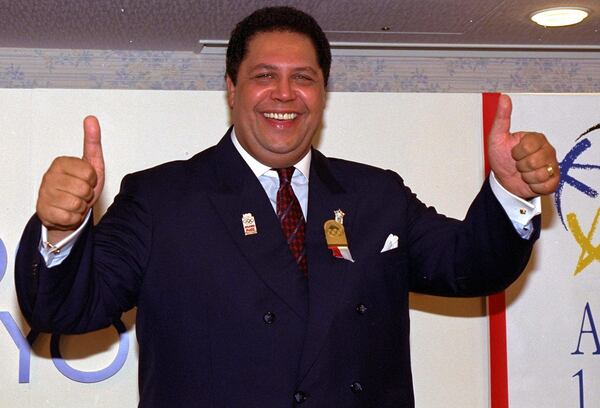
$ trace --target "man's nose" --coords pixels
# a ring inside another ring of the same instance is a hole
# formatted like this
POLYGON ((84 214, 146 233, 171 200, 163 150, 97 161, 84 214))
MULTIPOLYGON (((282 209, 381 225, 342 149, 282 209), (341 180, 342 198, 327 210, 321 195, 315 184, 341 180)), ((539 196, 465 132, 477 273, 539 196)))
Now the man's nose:
POLYGON ((287 101, 291 100, 295 98, 295 93, 292 82, 287 78, 282 78, 277 81, 272 92, 272 98, 281 101, 287 101))

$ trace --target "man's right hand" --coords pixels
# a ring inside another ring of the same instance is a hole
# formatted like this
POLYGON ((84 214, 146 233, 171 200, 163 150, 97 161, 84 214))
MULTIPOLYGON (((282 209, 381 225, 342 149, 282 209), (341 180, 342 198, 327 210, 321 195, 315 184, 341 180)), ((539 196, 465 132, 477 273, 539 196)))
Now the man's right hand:
POLYGON ((101 143, 101 135, 99 121, 93 116, 89 116, 84 119, 83 125, 84 129, 83 156, 81 159, 74 157, 59 157, 55 159, 43 177, 39 192, 36 208, 36 212, 42 223, 48 230, 48 241, 54 245, 77 229, 82 223, 88 211, 97 201, 102 191, 104 184, 104 162, 101 143))

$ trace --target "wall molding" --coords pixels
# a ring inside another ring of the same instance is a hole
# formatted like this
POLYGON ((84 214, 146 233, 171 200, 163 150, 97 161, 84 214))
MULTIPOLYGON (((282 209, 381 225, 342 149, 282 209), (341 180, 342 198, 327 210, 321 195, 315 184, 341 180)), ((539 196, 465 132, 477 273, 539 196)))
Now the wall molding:
MULTIPOLYGON (((340 55, 334 53, 329 90, 337 92, 526 92, 553 93, 600 93, 600 54, 597 59, 587 55, 539 56, 532 52, 530 56, 503 56, 495 54, 479 56, 470 53, 460 56, 453 54, 438 56, 411 53, 403 55, 384 54, 380 55, 340 55)), ((0 48, 0 87, 5 88, 126 89, 171 90, 223 90, 225 57, 220 53, 203 53, 168 51, 130 51, 0 48)))

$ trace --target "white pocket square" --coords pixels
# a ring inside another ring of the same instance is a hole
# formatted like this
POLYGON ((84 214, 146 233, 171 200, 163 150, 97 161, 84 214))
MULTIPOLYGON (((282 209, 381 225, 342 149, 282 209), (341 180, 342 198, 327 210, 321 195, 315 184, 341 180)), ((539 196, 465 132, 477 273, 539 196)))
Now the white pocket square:
POLYGON ((398 247, 398 236, 393 234, 390 234, 387 238, 383 247, 380 252, 382 253, 396 248, 398 247))

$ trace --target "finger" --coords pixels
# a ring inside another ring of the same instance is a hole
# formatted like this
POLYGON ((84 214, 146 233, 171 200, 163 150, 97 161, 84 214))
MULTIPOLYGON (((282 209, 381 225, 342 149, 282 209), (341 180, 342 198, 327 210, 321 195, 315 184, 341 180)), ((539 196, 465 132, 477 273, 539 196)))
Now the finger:
POLYGON ((77 213, 65 210, 58 207, 47 207, 42 211, 37 211, 37 214, 42 224, 50 230, 59 230, 63 231, 74 230, 78 228, 85 218, 86 213, 77 213))
POLYGON ((531 184, 529 186, 532 191, 538 195, 546 195, 551 194, 555 192, 558 186, 559 179, 556 175, 544 182, 531 184))
POLYGON ((72 177, 65 177, 60 183, 56 185, 56 192, 68 194, 78 198, 88 203, 92 201, 94 197, 94 193, 93 186, 86 181, 78 178, 72 177))
POLYGON ((93 116, 87 116, 84 120, 83 124, 84 130, 83 156, 82 158, 91 165, 98 174, 104 174, 104 163, 103 152, 101 142, 101 132, 99 123, 97 118, 93 116))
POLYGON ((60 196, 60 199, 54 201, 54 208, 60 209, 67 212, 79 215, 85 214, 88 209, 88 205, 86 201, 76 196, 68 194, 64 194, 60 196))
POLYGON ((551 147, 542 133, 532 132, 517 132, 514 136, 520 139, 518 143, 512 148, 511 154, 514 160, 518 161, 523 159, 526 157, 534 154, 540 150, 545 147, 551 147))
POLYGON ((518 171, 522 172, 526 172, 534 170, 541 168, 546 168, 550 165, 556 165, 557 161, 555 151, 553 147, 548 144, 544 144, 540 149, 521 158, 521 159, 516 161, 516 166, 518 171))
MULTIPOLYGON (((90 205, 93 194, 85 193, 81 194, 84 196, 79 195, 79 190, 77 194, 73 192, 69 185, 63 184, 60 186, 47 187, 43 186, 40 188, 38 200, 38 206, 57 207, 68 211, 81 212, 85 212, 90 205)), ((92 190, 90 186, 85 186, 86 183, 73 178, 75 180, 75 184, 79 184, 82 191, 92 190)))
POLYGON ((59 157, 54 160, 44 177, 43 181, 51 182, 51 185, 56 185, 65 180, 67 176, 79 179, 84 181, 93 188, 97 183, 97 174, 93 167, 87 162, 81 159, 73 157, 59 157))
POLYGON ((526 172, 521 172, 521 177, 526 184, 533 185, 545 183, 557 177, 559 172, 558 165, 556 164, 552 166, 552 171, 548 170, 549 165, 526 172))
POLYGON ((510 134, 511 117, 512 109, 512 103, 510 98, 506 95, 502 94, 499 98, 496 113, 490 132, 489 136, 492 140, 499 137, 505 137, 510 134))
POLYGON ((44 225, 49 228, 53 228, 60 225, 62 229, 76 229, 87 212, 88 206, 86 201, 72 195, 61 192, 53 191, 49 191, 41 189, 38 198, 36 209, 38 216, 44 225))

